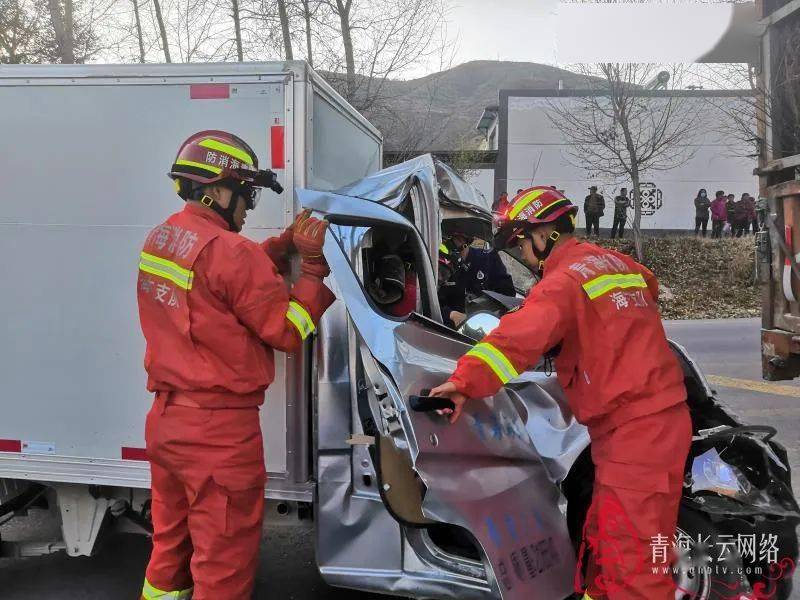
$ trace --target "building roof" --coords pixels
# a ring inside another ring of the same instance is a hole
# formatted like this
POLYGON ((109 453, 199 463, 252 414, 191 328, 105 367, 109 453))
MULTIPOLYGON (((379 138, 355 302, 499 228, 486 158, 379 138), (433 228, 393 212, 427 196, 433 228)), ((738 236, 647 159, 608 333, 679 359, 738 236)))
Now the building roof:
POLYGON ((498 117, 499 106, 497 105, 486 106, 476 126, 476 129, 485 135, 489 130, 498 117))

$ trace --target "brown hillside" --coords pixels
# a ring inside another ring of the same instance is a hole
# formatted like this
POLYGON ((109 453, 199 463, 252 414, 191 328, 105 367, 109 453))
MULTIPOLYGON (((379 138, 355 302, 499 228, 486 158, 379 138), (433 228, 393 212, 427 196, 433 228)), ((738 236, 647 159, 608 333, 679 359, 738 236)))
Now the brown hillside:
MULTIPOLYGON (((499 89, 557 89, 560 81, 566 89, 582 87, 583 76, 555 67, 534 63, 495 61, 473 61, 422 78, 404 81, 386 81, 382 94, 381 108, 368 109, 363 112, 384 134, 387 150, 456 150, 479 137, 474 128, 485 106, 498 104, 499 89)), ((341 77, 328 73, 324 74, 334 86, 341 83, 341 77)))

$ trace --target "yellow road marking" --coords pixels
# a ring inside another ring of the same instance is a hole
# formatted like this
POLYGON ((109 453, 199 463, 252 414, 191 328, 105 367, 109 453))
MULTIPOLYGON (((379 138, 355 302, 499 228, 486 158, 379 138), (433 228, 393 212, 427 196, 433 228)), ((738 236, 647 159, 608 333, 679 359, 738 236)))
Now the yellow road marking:
POLYGON ((708 375, 706 378, 710 384, 726 387, 747 390, 767 394, 779 395, 800 398, 800 388, 791 386, 777 384, 769 382, 742 379, 713 375, 708 375))
POLYGON ((737 416, 752 418, 758 417, 785 418, 789 418, 793 419, 800 418, 800 407, 788 408, 762 408, 738 410, 738 409, 734 411, 737 416))

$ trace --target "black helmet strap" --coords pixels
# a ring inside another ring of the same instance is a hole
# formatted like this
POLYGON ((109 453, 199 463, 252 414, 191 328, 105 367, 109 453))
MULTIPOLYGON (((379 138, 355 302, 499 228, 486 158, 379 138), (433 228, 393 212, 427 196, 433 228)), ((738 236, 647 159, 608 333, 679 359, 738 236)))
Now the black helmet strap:
POLYGON ((539 260, 539 270, 543 271, 545 261, 551 253, 556 243, 561 238, 561 233, 555 229, 548 237, 544 250, 539 251, 536 247, 532 240, 532 248, 535 255, 539 260))
POLYGON ((233 194, 229 206, 226 208, 222 208, 220 204, 205 194, 200 199, 200 203, 218 213, 227 223, 231 231, 238 231, 234 219, 234 214, 238 200, 238 195, 233 194))
POLYGON ((228 225, 230 231, 239 232, 234 219, 234 215, 239 201, 244 199, 240 194, 232 190, 232 194, 230 203, 228 207, 224 208, 214 199, 204 193, 203 186, 198 186, 189 194, 189 199, 198 201, 203 205, 213 210, 221 216, 228 225))

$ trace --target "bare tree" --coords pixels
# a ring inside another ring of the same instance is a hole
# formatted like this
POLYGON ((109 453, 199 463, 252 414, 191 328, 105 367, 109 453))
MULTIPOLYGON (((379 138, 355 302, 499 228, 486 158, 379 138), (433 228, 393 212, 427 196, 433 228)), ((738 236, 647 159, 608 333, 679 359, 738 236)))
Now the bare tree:
POLYGON ((132 0, 134 11, 137 39, 139 50, 139 63, 145 63, 145 54, 143 33, 138 0, 132 0))
MULTIPOLYGON (((136 62, 143 64, 147 62, 164 62, 165 58, 157 19, 155 13, 156 7, 151 0, 95 0, 88 0, 94 2, 108 2, 112 9, 109 16, 98 30, 98 40, 102 49, 98 52, 98 59, 103 62, 122 63, 136 62)), ((163 8, 160 1, 157 7, 159 14, 163 8)))
POLYGON ((74 42, 73 0, 48 0, 48 5, 52 27, 55 33, 55 41, 59 62, 68 64, 75 63, 74 42))
POLYGON ((800 18, 785 19, 774 28, 774 44, 777 51, 773 50, 773 55, 778 58, 773 64, 772 82, 768 87, 759 78, 759 83, 762 88, 767 112, 765 116, 768 125, 775 134, 769 149, 772 155, 779 157, 800 154, 800 52, 800 18))
POLYGON ((162 49, 166 63, 172 63, 168 38, 162 9, 160 0, 153 0, 153 9, 155 18, 157 22, 162 49))
POLYGON ((310 66, 314 67, 312 37, 312 19, 316 11, 312 11, 310 0, 301 0, 302 8, 302 13, 306 42, 306 59, 310 66))
POLYGON ((721 116, 716 129, 722 134, 741 143, 734 146, 733 153, 749 157, 759 156, 766 160, 770 157, 778 158, 800 153, 800 61, 796 50, 800 45, 800 20, 787 19, 773 29, 772 67, 773 74, 768 85, 760 74, 758 66, 743 63, 699 65, 694 68, 695 79, 705 87, 723 89, 740 89, 744 91, 734 102, 711 97, 709 101, 721 116), (776 132, 774 136, 765 135, 767 131, 776 132))
MULTIPOLYGON (((641 232, 642 208, 640 186, 642 175, 648 172, 670 170, 682 165, 692 157, 695 151, 691 143, 702 130, 702 104, 682 94, 645 90, 660 70, 657 65, 629 63, 601 63, 595 66, 579 65, 577 70, 586 76, 587 94, 549 101, 548 117, 569 143, 569 156, 574 165, 586 169, 590 174, 631 179, 634 207, 633 231, 637 257, 643 259, 641 232)), ((680 72, 675 68, 670 81, 681 81, 680 72)))
POLYGON ((351 12, 353 4, 353 0, 335 0, 335 4, 330 4, 340 21, 340 32, 345 56, 346 74, 346 92, 348 98, 353 98, 355 91, 355 59, 353 42, 352 38, 353 26, 351 19, 351 12))
POLYGON ((244 58, 243 54, 243 50, 239 4, 238 0, 231 0, 232 4, 232 14, 234 22, 237 57, 239 62, 243 62, 244 58))
POLYGON ((709 94, 706 100, 720 118, 715 120, 714 130, 726 139, 738 142, 727 147, 726 151, 733 156, 751 157, 759 154, 764 146, 765 141, 759 134, 760 125, 765 124, 769 114, 768 104, 764 102, 766 94, 759 84, 755 66, 742 63, 721 63, 717 64, 697 64, 692 67, 693 78, 698 84, 689 87, 700 89, 742 91, 738 97, 722 97, 709 94))
POLYGON ((223 17, 223 12, 229 5, 227 0, 176 0, 170 7, 166 24, 179 56, 182 62, 210 62, 232 60, 236 55, 235 37, 231 29, 231 21, 223 17))
POLYGON ((118 0, 42 0, 37 7, 41 16, 41 26, 37 36, 36 49, 37 61, 57 63, 84 63, 109 47, 105 36, 113 27, 118 0))
MULTIPOLYGON (((454 60, 454 51, 439 56, 439 64, 436 73, 420 79, 415 85, 405 84, 402 94, 391 81, 386 95, 391 97, 391 101, 376 103, 367 112, 370 120, 380 128, 387 142, 387 149, 396 153, 400 161, 409 159, 423 151, 431 151, 438 148, 453 121, 454 113, 450 107, 442 108, 443 83, 454 60)), ((446 147, 468 152, 471 146, 468 135, 463 135, 446 147)))
POLYGON ((36 61, 36 43, 37 35, 41 26, 41 18, 33 6, 24 0, 0 0, 0 64, 14 64, 32 62, 36 61))
POLYGON ((290 23, 285 0, 277 0, 279 14, 282 34, 284 45, 284 56, 286 60, 293 60, 293 54, 290 23))
POLYGON ((466 181, 470 181, 478 175, 480 170, 475 165, 481 162, 484 153, 473 146, 471 134, 463 134, 455 144, 453 152, 446 159, 440 156, 443 161, 448 163, 455 172, 466 181))
POLYGON ((327 6, 338 19, 338 32, 341 39, 344 60, 335 71, 340 72, 342 66, 345 74, 344 80, 334 77, 332 82, 358 110, 368 111, 378 103, 385 101, 384 88, 389 80, 400 76, 409 69, 441 54, 444 50, 442 31, 446 29, 446 17, 449 3, 445 0, 323 0, 327 6))

